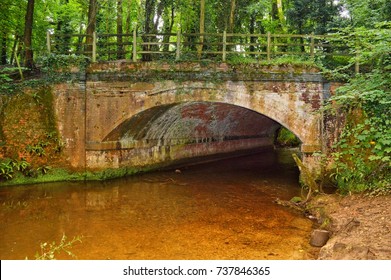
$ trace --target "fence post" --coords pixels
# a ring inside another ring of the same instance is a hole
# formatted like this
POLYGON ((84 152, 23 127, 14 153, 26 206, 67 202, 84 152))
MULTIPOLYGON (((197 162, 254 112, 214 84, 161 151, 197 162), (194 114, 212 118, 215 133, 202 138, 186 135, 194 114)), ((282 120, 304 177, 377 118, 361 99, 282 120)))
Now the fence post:
POLYGON ((49 31, 47 31, 46 42, 47 40, 47 50, 50 55, 51 52, 51 35, 49 31))
POLYGON ((135 27, 133 30, 133 49, 132 60, 133 62, 137 62, 137 31, 135 27))
POLYGON ((181 36, 180 30, 178 28, 177 34, 176 49, 176 61, 180 60, 180 56, 181 52, 180 50, 181 36))
POLYGON ((227 35, 226 30, 224 30, 223 33, 223 42, 222 57, 222 61, 225 62, 226 62, 226 51, 227 35))
POLYGON ((269 31, 267 34, 267 61, 270 61, 271 59, 271 34, 269 31))
POLYGON ((92 62, 96 62, 97 48, 97 37, 96 32, 92 32, 94 33, 91 35, 93 35, 92 48, 92 62))
POLYGON ((311 41, 310 46, 310 56, 313 61, 314 59, 314 44, 315 46, 314 41, 314 33, 312 32, 310 36, 311 41))

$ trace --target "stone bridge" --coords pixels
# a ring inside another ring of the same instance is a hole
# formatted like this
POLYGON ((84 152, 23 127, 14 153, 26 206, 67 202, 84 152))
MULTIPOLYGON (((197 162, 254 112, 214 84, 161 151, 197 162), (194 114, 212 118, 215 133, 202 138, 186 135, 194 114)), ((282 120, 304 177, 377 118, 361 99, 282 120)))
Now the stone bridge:
POLYGON ((77 81, 56 85, 54 89, 55 108, 61 135, 66 143, 68 160, 75 169, 98 170, 110 168, 149 169, 182 162, 187 159, 243 151, 256 150, 272 146, 276 132, 282 125, 293 132, 300 140, 304 163, 315 171, 317 167, 313 153, 327 149, 331 133, 326 127, 322 113, 318 111, 323 101, 330 96, 333 85, 323 79, 316 69, 291 66, 230 65, 225 63, 168 63, 146 62, 134 63, 122 61, 94 63, 83 72, 73 74, 77 81))

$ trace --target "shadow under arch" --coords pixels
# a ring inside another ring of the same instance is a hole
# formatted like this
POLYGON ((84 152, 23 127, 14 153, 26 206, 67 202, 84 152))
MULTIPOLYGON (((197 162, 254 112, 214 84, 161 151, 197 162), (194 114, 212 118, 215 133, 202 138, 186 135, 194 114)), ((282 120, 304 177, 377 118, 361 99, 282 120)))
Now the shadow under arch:
MULTIPOLYGON (((188 101, 186 102, 181 102, 154 106, 138 113, 132 116, 121 123, 111 131, 104 137, 103 141, 138 140, 148 139, 152 140, 165 139, 164 135, 170 127, 183 127, 188 124, 187 129, 193 131, 190 123, 185 123, 180 124, 181 121, 191 118, 194 120, 197 116, 205 122, 217 121, 223 121, 224 125, 228 126, 227 122, 227 118, 223 119, 216 119, 216 116, 211 115, 216 113, 221 116, 222 111, 227 115, 231 113, 230 121, 243 126, 253 126, 254 130, 264 130, 263 133, 251 133, 243 136, 247 138, 265 136, 273 136, 275 141, 276 134, 282 127, 286 127, 270 117, 248 108, 236 105, 215 101, 188 101), (155 127, 167 130, 160 133, 156 133, 151 137, 150 129, 157 131, 155 127), (186 116, 184 112, 188 113, 193 110, 194 113, 186 116), (233 115, 239 119, 232 119, 232 111, 234 111, 233 115), (172 125, 161 126, 162 123, 168 123, 172 125), (259 119, 264 127, 260 127, 259 119), (258 123, 253 121, 258 118, 258 123), (208 108, 213 110, 207 110, 208 108)), ((220 133, 212 135, 198 135, 193 137, 200 138, 234 138, 238 135, 222 135, 220 133)), ((300 136, 292 132, 298 139, 301 142, 300 136)))
POLYGON ((180 139, 186 142, 199 142, 209 138, 209 141, 256 138, 267 137, 275 139, 276 133, 282 126, 282 125, 266 116, 250 109, 235 105, 218 102, 191 101, 191 102, 174 103, 170 104, 156 106, 143 111, 127 119, 115 128, 104 137, 103 141, 124 141, 155 140, 180 139))

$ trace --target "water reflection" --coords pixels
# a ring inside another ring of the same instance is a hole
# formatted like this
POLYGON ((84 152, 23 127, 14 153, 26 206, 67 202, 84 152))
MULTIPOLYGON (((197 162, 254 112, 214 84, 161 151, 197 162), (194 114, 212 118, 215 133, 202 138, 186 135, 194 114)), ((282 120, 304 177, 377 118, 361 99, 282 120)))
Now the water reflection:
MULTIPOLYGON (((57 183, 28 186, 0 188, 1 209, 0 214, 0 259, 15 259, 34 258, 34 254, 39 251, 41 242, 59 242, 63 233, 70 238, 83 235, 83 242, 74 246, 71 250, 79 259, 305 259, 314 257, 308 245, 308 237, 312 223, 300 215, 273 203, 275 198, 288 199, 300 192, 298 184, 298 173, 291 158, 290 151, 270 152, 184 168, 178 173, 167 171, 103 182, 69 183, 57 183)), ((55 257, 63 259, 70 257, 62 253, 55 257)))

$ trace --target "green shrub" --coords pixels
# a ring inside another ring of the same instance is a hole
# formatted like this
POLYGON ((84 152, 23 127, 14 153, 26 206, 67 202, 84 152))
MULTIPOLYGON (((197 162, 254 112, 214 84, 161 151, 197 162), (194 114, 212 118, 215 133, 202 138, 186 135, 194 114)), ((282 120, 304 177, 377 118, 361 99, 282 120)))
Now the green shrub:
POLYGON ((13 178, 14 174, 14 170, 13 165, 11 160, 7 159, 0 162, 0 179, 8 180, 13 178))
POLYGON ((277 143, 277 145, 287 147, 294 147, 300 145, 300 140, 296 137, 297 136, 283 126, 278 132, 276 141, 277 143))
POLYGON ((351 78, 348 83, 337 90, 337 95, 330 100, 337 113, 346 116, 346 121, 338 142, 335 144, 332 159, 334 171, 332 175, 341 191, 345 193, 352 192, 372 191, 382 185, 386 190, 391 184, 391 71, 391 32, 389 23, 388 28, 381 28, 374 30, 360 28, 345 33, 346 44, 356 44, 358 50, 356 54, 360 62, 369 71, 351 78))

